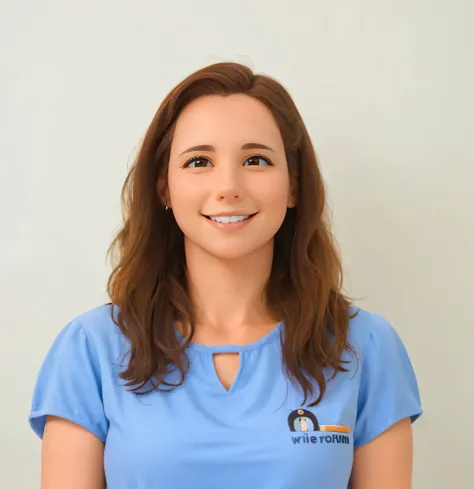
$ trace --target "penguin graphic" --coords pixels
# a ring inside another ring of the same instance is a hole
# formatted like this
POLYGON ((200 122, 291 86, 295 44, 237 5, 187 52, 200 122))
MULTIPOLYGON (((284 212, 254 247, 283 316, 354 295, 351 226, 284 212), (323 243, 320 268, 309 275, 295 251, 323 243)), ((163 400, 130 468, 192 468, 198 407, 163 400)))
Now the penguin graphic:
POLYGON ((299 409, 290 413, 288 420, 289 429, 293 432, 301 432, 305 433, 317 431, 339 433, 350 433, 350 427, 341 425, 320 425, 314 413, 304 409, 299 409))
POLYGON ((321 431, 316 416, 311 412, 303 409, 299 409, 290 413, 288 420, 290 431, 295 432, 306 432, 321 431))
POLYGON ((308 423, 306 418, 302 417, 296 419, 299 424, 299 427, 301 432, 308 432, 308 423))

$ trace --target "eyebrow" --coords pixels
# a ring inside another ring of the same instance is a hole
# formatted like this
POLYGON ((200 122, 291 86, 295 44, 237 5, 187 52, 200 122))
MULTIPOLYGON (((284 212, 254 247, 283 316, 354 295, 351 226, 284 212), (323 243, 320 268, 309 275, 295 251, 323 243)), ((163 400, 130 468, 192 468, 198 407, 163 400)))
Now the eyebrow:
MULTIPOLYGON (((198 151, 215 152, 215 148, 211 145, 196 145, 198 146, 193 146, 182 152, 180 155, 186 154, 186 153, 198 151)), ((266 145, 259 143, 251 142, 253 143, 247 143, 241 146, 241 150, 258 149, 262 149, 271 151, 276 152, 274 149, 266 145)))

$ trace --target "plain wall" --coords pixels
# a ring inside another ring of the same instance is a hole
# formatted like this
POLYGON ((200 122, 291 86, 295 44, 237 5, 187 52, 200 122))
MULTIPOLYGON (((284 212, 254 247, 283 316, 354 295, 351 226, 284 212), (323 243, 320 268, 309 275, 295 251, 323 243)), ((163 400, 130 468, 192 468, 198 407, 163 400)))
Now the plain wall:
POLYGON ((0 488, 39 488, 41 444, 27 425, 32 391, 39 367, 56 334, 72 317, 107 301, 105 285, 109 271, 104 254, 120 222, 119 193, 140 141, 163 97, 180 80, 195 69, 222 60, 240 61, 281 81, 293 95, 313 139, 327 183, 335 233, 341 248, 346 272, 346 291, 359 299, 359 306, 382 314, 393 323, 407 346, 419 379, 425 414, 415 425, 414 489, 473 489, 474 434, 472 412, 474 389, 471 352, 474 341, 474 323, 471 306, 474 289, 474 186, 473 113, 474 5, 468 1, 415 0, 263 1, 128 1, 0 0, 0 108, 1 184, 0 295, 1 319, 0 366, 1 395, 0 440, 0 488))

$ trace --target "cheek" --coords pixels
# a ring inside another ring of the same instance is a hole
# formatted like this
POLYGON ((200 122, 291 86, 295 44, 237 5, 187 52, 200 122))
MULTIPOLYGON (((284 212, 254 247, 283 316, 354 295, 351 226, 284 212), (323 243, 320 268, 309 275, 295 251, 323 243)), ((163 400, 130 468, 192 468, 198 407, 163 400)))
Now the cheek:
POLYGON ((169 188, 168 186, 172 209, 176 212, 175 213, 183 209, 189 211, 196 207, 202 199, 202 192, 199 186, 189 179, 181 178, 178 179, 170 178, 168 182, 169 188))
POLYGON ((168 180, 168 189, 171 207, 175 219, 179 227, 184 234, 192 233, 197 222, 195 217, 201 208, 202 192, 199 187, 192 183, 189 179, 181 178, 176 178, 170 177, 168 180))
POLYGON ((286 209, 288 201, 289 191, 289 182, 288 178, 282 175, 275 175, 270 181, 266 181, 264 185, 259 186, 258 193, 256 194, 261 204, 276 209, 286 209))

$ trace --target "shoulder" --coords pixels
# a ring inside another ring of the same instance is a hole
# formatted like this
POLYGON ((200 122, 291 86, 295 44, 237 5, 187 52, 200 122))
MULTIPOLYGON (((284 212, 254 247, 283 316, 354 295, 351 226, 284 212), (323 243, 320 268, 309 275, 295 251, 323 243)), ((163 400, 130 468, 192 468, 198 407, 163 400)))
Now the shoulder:
POLYGON ((130 345, 128 340, 122 333, 116 322, 118 308, 113 309, 111 304, 105 304, 86 311, 72 318, 68 324, 62 329, 55 342, 67 341, 66 338, 70 338, 70 342, 74 344, 77 339, 82 338, 87 344, 90 350, 90 354, 95 357, 100 356, 118 356, 127 352, 130 345))
POLYGON ((114 321, 117 317, 118 308, 112 309, 112 304, 106 304, 90 309, 72 318, 71 323, 73 327, 82 328, 88 336, 92 336, 94 338, 104 338, 118 334, 120 331, 118 327, 114 321))
POLYGON ((399 335, 391 323, 384 317, 376 313, 353 306, 350 308, 350 320, 347 339, 348 344, 362 357, 367 349, 374 345, 385 346, 400 342, 399 335))

